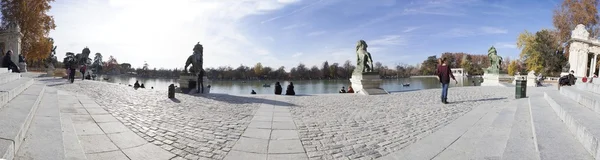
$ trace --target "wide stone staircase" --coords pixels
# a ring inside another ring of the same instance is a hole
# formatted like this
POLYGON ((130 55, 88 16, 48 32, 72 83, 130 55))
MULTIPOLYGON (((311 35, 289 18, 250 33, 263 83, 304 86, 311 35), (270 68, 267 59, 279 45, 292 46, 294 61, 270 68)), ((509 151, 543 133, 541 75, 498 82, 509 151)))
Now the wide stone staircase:
POLYGON ((600 81, 596 81, 593 83, 579 83, 574 86, 566 87, 561 87, 560 92, 545 92, 544 94, 545 98, 555 112, 562 121, 569 131, 583 147, 587 151, 589 155, 595 159, 600 159, 600 81))
POLYGON ((63 133, 65 127, 61 127, 61 118, 59 110, 57 93, 56 89, 47 87, 42 82, 34 80, 32 77, 22 76, 29 73, 9 73, 8 68, 0 68, 0 160, 41 159, 50 160, 73 159, 85 159, 85 156, 72 158, 65 155, 67 151, 64 146, 63 133))
POLYGON ((554 87, 528 88, 528 98, 516 99, 510 97, 508 102, 491 102, 483 106, 479 106, 437 131, 419 140, 405 148, 380 158, 385 159, 421 160, 430 159, 440 160, 501 159, 511 160, 515 159, 538 160, 587 160, 600 159, 600 84, 576 84, 579 86, 561 87, 560 91, 554 87))

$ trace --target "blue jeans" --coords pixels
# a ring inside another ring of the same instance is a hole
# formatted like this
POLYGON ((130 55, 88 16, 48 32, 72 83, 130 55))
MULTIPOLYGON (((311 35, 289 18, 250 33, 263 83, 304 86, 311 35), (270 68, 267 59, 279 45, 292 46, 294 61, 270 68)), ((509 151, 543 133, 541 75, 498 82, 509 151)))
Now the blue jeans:
POLYGON ((449 83, 442 83, 442 93, 441 98, 442 100, 447 99, 447 95, 448 91, 449 83))

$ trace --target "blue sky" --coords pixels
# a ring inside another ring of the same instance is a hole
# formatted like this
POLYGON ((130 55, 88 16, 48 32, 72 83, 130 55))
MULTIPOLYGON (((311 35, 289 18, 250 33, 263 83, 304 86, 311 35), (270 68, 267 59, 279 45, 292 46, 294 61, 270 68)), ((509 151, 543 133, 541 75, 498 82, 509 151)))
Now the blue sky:
POLYGON ((141 67, 145 60, 153 68, 181 68, 196 42, 203 44, 205 48, 205 67, 253 65, 259 62, 266 66, 276 67, 285 66, 287 70, 301 62, 309 66, 320 65, 325 61, 342 63, 346 60, 355 60, 355 43, 361 39, 366 40, 374 60, 390 66, 400 63, 411 64, 421 63, 427 56, 438 55, 444 52, 463 52, 475 54, 486 54, 489 47, 493 45, 497 48, 499 55, 514 58, 518 57, 519 52, 515 44, 518 34, 524 30, 533 32, 546 28, 552 28, 552 10, 562 1, 556 0, 521 1, 517 0, 195 0, 79 0, 56 0, 50 13, 55 17, 57 28, 49 34, 56 42, 60 59, 66 51, 79 52, 87 45, 93 53, 100 52, 106 59, 112 54, 120 63, 127 62, 136 67, 141 67))

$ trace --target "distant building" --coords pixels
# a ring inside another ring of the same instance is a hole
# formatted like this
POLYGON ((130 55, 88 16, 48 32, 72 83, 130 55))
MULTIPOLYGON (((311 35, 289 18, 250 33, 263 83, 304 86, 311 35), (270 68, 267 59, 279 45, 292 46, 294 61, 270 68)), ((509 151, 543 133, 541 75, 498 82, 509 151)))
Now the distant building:
POLYGON ((122 67, 120 68, 127 70, 131 69, 131 64, 127 63, 123 63, 119 65, 122 67))
POLYGON ((463 70, 465 69, 461 68, 452 68, 451 71, 453 75, 457 77, 459 76, 461 77, 468 76, 468 73, 463 70))

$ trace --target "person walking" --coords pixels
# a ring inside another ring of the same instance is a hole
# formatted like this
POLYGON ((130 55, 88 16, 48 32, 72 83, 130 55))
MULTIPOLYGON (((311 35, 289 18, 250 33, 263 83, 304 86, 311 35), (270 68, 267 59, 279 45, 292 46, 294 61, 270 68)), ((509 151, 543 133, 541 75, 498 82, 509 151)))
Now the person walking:
POLYGON ((436 73, 442 86, 441 100, 443 104, 448 104, 447 97, 448 90, 450 79, 451 78, 455 81, 456 85, 458 83, 451 71, 449 64, 448 66, 446 60, 448 60, 444 57, 443 56, 440 60, 441 64, 439 65, 438 65, 436 73))

